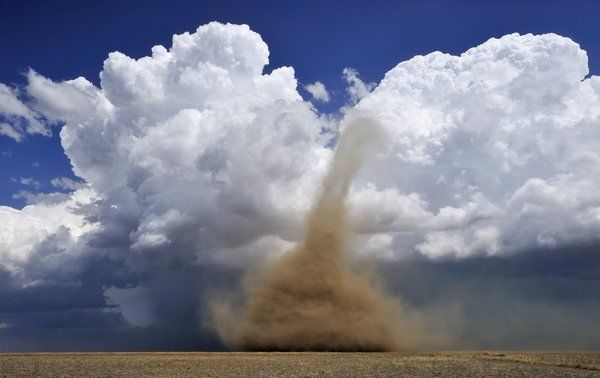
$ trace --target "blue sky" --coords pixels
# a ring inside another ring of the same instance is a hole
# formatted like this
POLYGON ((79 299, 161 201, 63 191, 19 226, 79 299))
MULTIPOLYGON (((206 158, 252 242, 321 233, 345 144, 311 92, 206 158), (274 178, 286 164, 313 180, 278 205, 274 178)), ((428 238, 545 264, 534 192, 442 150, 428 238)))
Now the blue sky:
MULTIPOLYGON (((3 53, 0 62, 0 83, 24 85, 24 73, 30 68, 55 81, 68 80, 82 75, 98 86, 102 63, 110 51, 120 51, 132 57, 146 56, 154 44, 169 46, 173 34, 196 30, 198 26, 211 21, 246 23, 266 41, 270 50, 270 64, 265 70, 286 65, 294 67, 299 82, 306 84, 319 80, 334 94, 331 101, 324 105, 317 104, 321 111, 336 112, 345 101, 341 71, 346 67, 355 67, 365 81, 379 82, 385 73, 396 64, 415 55, 437 51, 458 54, 491 38, 514 32, 535 34, 553 32, 574 39, 588 52, 591 74, 600 73, 600 36, 597 25, 600 3, 593 1, 372 1, 368 3, 353 1, 338 2, 318 1, 288 2, 262 1, 221 1, 215 2, 181 1, 174 7, 167 1, 145 1, 143 8, 135 1, 108 1, 85 3, 74 1, 47 2, 43 1, 1 1, 0 6, 0 45, 3 53)), ((73 177, 68 160, 62 151, 57 126, 51 138, 30 134, 25 141, 18 143, 6 137, 0 137, 0 204, 21 207, 26 202, 21 198, 13 198, 14 193, 30 188, 14 182, 10 178, 33 177, 43 185, 40 191, 53 191, 49 180, 59 176, 73 177)), ((301 87, 300 92, 308 99, 308 95, 301 87)))

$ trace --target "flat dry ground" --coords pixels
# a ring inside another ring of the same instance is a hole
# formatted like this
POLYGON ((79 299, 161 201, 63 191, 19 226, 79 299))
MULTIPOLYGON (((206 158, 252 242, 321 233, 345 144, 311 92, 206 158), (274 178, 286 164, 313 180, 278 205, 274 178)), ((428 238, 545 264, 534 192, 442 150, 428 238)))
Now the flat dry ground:
POLYGON ((268 377, 281 376, 290 377, 335 376, 358 377, 381 376, 436 377, 461 376, 468 377, 496 376, 507 377, 600 377, 600 352, 577 352, 573 353, 551 352, 438 352, 434 353, 71 353, 49 354, 0 354, 0 377, 215 377, 268 377))

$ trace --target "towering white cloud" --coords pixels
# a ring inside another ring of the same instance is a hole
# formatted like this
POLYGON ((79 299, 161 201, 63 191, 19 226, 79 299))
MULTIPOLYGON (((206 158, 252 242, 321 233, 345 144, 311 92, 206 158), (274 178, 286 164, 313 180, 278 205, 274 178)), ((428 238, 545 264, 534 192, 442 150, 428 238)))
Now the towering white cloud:
MULTIPOLYGON (((293 69, 285 66, 263 75, 262 69, 268 62, 268 48, 260 37, 246 26, 212 23, 201 27, 194 34, 174 35, 171 49, 155 45, 150 56, 136 60, 117 52, 109 54, 101 74, 101 89, 82 78, 56 84, 30 70, 27 89, 33 108, 48 120, 66 122, 61 131, 62 144, 77 176, 84 180, 96 198, 95 206, 71 210, 94 220, 94 240, 100 239, 105 248, 99 251, 129 262, 134 270, 146 269, 147 265, 158 267, 175 262, 202 264, 225 260, 218 253, 230 254, 231 248, 240 248, 239 254, 268 238, 270 247, 284 249, 298 235, 300 223, 331 152, 325 146, 331 137, 329 120, 319 117, 297 92, 293 69)), ((49 233, 61 224, 57 220, 40 218, 40 227, 49 233)), ((31 210, 5 210, 4 218, 16 218, 31 210)), ((11 255, 15 253, 13 241, 0 247, 11 255)), ((244 256, 230 256, 234 265, 244 256)), ((69 207, 61 203, 55 206, 56 211, 69 207)), ((25 262, 28 253, 17 253, 25 262)), ((26 239, 21 241, 34 249, 26 239)))
MULTIPOLYGON (((0 126, 0 132, 18 140, 27 132, 47 132, 49 123, 65 123, 60 132, 62 144, 80 184, 57 180, 52 184, 74 190, 69 196, 41 199, 21 210, 0 206, 0 269, 8 272, 19 288, 51 282, 78 282, 90 255, 121 263, 130 273, 151 275, 160 271, 195 266, 243 266, 258 255, 284 252, 302 234, 302 220, 328 163, 336 124, 320 114, 298 94, 294 69, 285 66, 264 74, 269 54, 266 43, 246 26, 212 23, 174 37, 172 47, 154 46, 151 55, 136 60, 116 51, 105 60, 99 88, 83 78, 57 83, 33 71, 28 72, 27 103, 20 100, 14 89, 0 85, 0 110, 8 126, 0 126)), ((491 40, 456 57, 437 52, 397 64, 375 88, 361 81, 353 69, 344 70, 354 108, 344 110, 346 118, 358 113, 375 118, 384 126, 386 137, 354 183, 350 199, 364 251, 395 260, 407 254, 420 254, 433 258, 496 255, 597 240, 600 230, 599 162, 600 112, 600 78, 587 76, 587 55, 574 41, 552 34, 539 36, 515 34, 491 40)), ((140 308, 147 308, 154 289, 125 287, 106 279, 106 294, 117 304, 135 296, 140 308)), ((134 305, 126 306, 128 313, 139 314, 134 305)))
MULTIPOLYGON (((569 39, 552 34, 538 36, 513 34, 489 41, 457 57, 437 52, 401 63, 389 72, 375 90, 358 104, 357 110, 373 115, 385 125, 388 142, 363 179, 376 185, 376 190, 367 187, 368 201, 381 204, 370 220, 387 230, 415 233, 411 238, 399 233, 395 240, 400 244, 407 238, 415 241, 398 249, 414 249, 431 257, 493 254, 597 240, 600 230, 600 197, 594 188, 598 186, 600 119, 600 77, 588 77, 587 55, 578 45, 569 39)), ((364 226, 374 230, 377 226, 370 224, 364 226)))

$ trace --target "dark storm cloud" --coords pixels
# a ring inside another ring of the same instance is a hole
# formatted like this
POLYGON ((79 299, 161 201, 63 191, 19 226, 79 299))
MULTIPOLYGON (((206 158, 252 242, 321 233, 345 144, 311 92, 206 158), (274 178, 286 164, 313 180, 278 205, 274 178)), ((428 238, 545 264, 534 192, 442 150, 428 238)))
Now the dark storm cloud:
POLYGON ((509 349, 596 349, 600 347, 600 294, 600 245, 566 247, 553 250, 545 249, 528 251, 508 256, 470 258, 458 260, 434 261, 416 258, 401 262, 387 263, 380 267, 389 290, 399 296, 408 308, 419 312, 432 329, 439 329, 449 335, 449 345, 440 345, 436 347, 477 349, 486 348, 509 349))
MULTIPOLYGON (((462 260, 433 261, 416 257, 399 262, 381 264, 379 268, 387 289, 401 300, 408 311, 416 313, 430 330, 447 336, 444 342, 423 342, 423 346, 428 348, 491 349, 596 349, 600 347, 600 326, 597 321, 600 317, 600 268, 599 245, 570 247, 553 250, 534 250, 512 256, 471 258, 462 260)), ((33 287, 24 289, 12 288, 5 274, 1 277, 0 306, 0 322, 7 325, 0 329, 1 349, 5 351, 46 350, 217 350, 225 348, 210 328, 207 318, 207 303, 199 298, 209 298, 236 291, 243 277, 242 271, 235 269, 184 268, 168 270, 150 276, 119 279, 113 274, 118 268, 100 260, 81 277, 88 277, 78 285, 33 287), (150 311, 154 324, 150 326, 132 326, 115 306, 106 301, 102 287, 115 285, 123 287, 143 287, 145 294, 143 311, 150 311)))
POLYGON ((125 275, 123 267, 106 259, 92 262, 87 270, 81 274, 81 281, 65 284, 23 288, 12 286, 8 275, 4 273, 0 276, 0 351, 139 350, 218 350, 224 347, 215 334, 206 324, 206 309, 201 299, 221 290, 231 290, 231 285, 239 280, 240 271, 210 270, 198 267, 165 270, 153 276, 125 275), (146 326, 133 326, 122 314, 118 306, 110 302, 104 295, 104 289, 109 286, 118 288, 143 287, 148 296, 142 299, 151 305, 142 307, 153 320, 154 324, 146 326))
MULTIPOLYGON (((14 126, 1 126, 0 132, 18 139, 26 133, 45 133, 48 125, 35 126, 39 117, 61 124, 60 140, 80 185, 64 184, 74 191, 56 196, 30 196, 33 203, 20 210, 0 205, 0 348, 26 350, 75 349, 203 349, 220 347, 206 322, 207 300, 238 293, 244 270, 260 258, 277 256, 296 247, 304 231, 302 223, 331 157, 339 121, 321 113, 299 96, 294 69, 283 67, 264 72, 270 56, 266 43, 246 25, 212 23, 174 37, 171 47, 155 46, 149 55, 138 60, 116 51, 105 59, 99 87, 82 77, 58 83, 29 70, 27 87, 19 90, 0 85, 0 113, 21 121, 14 126)), ((376 118, 386 136, 352 182, 347 205, 361 235, 354 249, 360 255, 384 259, 382 280, 405 304, 405 311, 420 327, 423 348, 470 348, 481 347, 582 348, 598 346, 598 329, 591 319, 598 318, 598 255, 596 247, 567 247, 597 240, 600 228, 599 167, 600 78, 588 75, 587 53, 572 40, 556 35, 509 35, 488 41, 458 56, 436 52, 404 61, 388 72, 376 88, 361 82, 352 70, 349 93, 357 105, 340 110, 340 118, 358 113, 376 118)))

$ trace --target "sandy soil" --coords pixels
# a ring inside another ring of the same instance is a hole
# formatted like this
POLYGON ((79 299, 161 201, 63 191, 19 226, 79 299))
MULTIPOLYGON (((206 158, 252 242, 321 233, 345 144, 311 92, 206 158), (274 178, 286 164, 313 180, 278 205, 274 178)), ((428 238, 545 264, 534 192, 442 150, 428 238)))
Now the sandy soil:
POLYGON ((279 376, 294 377, 333 376, 358 377, 390 376, 431 377, 461 376, 466 377, 496 376, 505 377, 600 377, 600 352, 589 353, 585 352, 570 353, 552 352, 441 352, 437 353, 72 353, 50 354, 0 354, 0 377, 174 377, 249 377, 270 377, 279 376))

